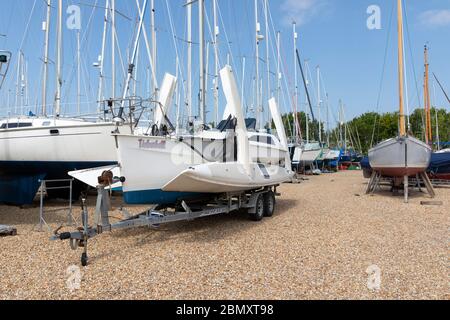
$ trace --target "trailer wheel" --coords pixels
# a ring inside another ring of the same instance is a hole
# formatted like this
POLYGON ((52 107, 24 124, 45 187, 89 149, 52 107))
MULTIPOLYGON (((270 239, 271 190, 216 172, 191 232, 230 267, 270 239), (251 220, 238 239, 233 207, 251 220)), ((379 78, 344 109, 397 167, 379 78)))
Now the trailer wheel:
POLYGON ((265 208, 264 212, 264 216, 267 217, 272 217, 275 211, 276 200, 275 195, 273 191, 268 191, 264 196, 264 204, 265 202, 264 208, 265 208))
POLYGON ((255 206, 255 212, 250 214, 250 219, 256 222, 257 222, 261 221, 264 217, 265 209, 265 205, 264 196, 261 194, 260 194, 257 199, 255 206))

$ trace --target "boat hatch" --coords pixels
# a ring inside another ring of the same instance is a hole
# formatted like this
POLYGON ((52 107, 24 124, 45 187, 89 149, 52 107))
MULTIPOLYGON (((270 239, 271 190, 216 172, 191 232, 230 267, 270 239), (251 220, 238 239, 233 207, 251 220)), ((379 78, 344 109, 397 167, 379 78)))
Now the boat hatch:
POLYGON ((8 58, 7 55, 0 55, 0 63, 6 63, 8 62, 8 58))

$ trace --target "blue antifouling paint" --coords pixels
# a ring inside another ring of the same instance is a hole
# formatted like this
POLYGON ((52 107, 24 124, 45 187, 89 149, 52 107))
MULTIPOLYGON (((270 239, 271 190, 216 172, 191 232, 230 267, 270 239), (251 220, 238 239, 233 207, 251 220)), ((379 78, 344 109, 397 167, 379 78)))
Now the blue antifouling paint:
POLYGON ((39 174, 41 175, 27 176, 0 176, 0 203, 3 203, 20 206, 23 205, 28 205, 32 204, 37 192, 38 192, 40 185, 40 181, 45 178, 45 174, 39 174))
POLYGON ((161 190, 146 190, 142 191, 124 192, 124 199, 125 203, 129 205, 146 204, 153 204, 166 205, 173 204, 180 200, 184 200, 193 199, 202 196, 202 194, 196 193, 174 192, 165 192, 161 190))

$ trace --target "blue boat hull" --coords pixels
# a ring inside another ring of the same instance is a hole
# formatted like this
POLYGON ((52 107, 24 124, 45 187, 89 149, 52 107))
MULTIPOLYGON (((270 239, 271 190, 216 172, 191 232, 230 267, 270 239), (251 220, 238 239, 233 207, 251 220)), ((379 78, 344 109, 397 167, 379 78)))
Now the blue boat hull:
MULTIPOLYGON (((40 186, 40 180, 44 179, 49 180, 69 179, 68 172, 71 171, 111 165, 116 162, 37 162, 15 161, 0 161, 0 203, 4 203, 21 206, 22 205, 30 205, 33 201, 36 194, 40 186)), ((68 198, 69 194, 67 190, 52 190, 49 194, 50 197, 57 197, 68 198)), ((77 199, 83 187, 82 184, 75 182, 73 186, 73 191, 72 195, 73 199, 77 199)), ((58 185, 53 183, 52 187, 58 185)))

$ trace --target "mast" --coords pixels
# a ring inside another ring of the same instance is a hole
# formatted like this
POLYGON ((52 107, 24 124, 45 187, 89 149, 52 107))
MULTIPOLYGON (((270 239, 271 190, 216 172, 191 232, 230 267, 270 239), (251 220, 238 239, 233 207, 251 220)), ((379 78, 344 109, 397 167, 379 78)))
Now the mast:
POLYGON ((326 94, 326 107, 327 115, 326 113, 327 130, 327 146, 329 149, 330 145, 330 130, 329 113, 329 96, 327 92, 326 94))
MULTIPOLYGON (((109 2, 109 0, 106 0, 103 29, 102 44, 101 53, 99 61, 100 62, 99 71, 99 82, 98 89, 97 104, 98 102, 97 113, 100 115, 102 112, 102 106, 103 94, 104 72, 104 61, 106 42, 106 38, 108 22, 109 2)), ((104 116, 103 114, 102 117, 104 116)))
POLYGON ((406 128, 404 106, 404 68, 403 64, 404 60, 403 56, 404 52, 403 43, 404 45, 403 38, 403 13, 402 0, 397 0, 398 14, 398 65, 399 87, 399 122, 400 136, 406 136, 406 128))
MULTIPOLYGON (((156 10, 154 2, 154 0, 151 0, 151 29, 152 49, 152 58, 154 74, 157 75, 157 47, 156 28, 156 23, 155 16, 156 10)), ((157 88, 157 83, 153 83, 152 88, 152 92, 156 94, 158 93, 159 88, 157 88)), ((158 100, 158 96, 156 96, 154 100, 158 100)))
MULTIPOLYGON (((306 142, 309 143, 310 141, 310 137, 309 120, 309 112, 308 107, 309 103, 308 98, 309 97, 305 96, 305 103, 306 121, 306 142)), ((306 89, 309 84, 308 76, 308 72, 306 72, 305 77, 306 89)), ((305 61, 305 69, 308 70, 308 61, 305 61)))
POLYGON ((321 113, 321 103, 322 103, 321 99, 320 74, 320 68, 321 67, 317 66, 317 77, 318 93, 317 91, 318 97, 318 110, 319 116, 318 116, 319 140, 320 145, 322 142, 322 132, 321 113))
POLYGON ((192 105, 192 9, 191 0, 186 0, 187 4, 187 30, 188 52, 188 56, 187 61, 188 59, 187 74, 188 72, 187 79, 187 86, 186 91, 187 99, 187 103, 189 118, 192 118, 193 114, 192 105))
MULTIPOLYGON (((294 136, 295 142, 298 142, 298 124, 297 126, 298 120, 298 115, 297 117, 298 109, 298 77, 297 68, 294 68, 294 121, 294 136)), ((297 43, 298 35, 296 31, 296 22, 293 22, 293 27, 294 59, 294 65, 295 67, 297 56, 297 43)))
POLYGON ((343 135, 343 131, 342 133, 344 123, 343 118, 343 105, 342 100, 339 100, 340 109, 339 110, 339 131, 341 150, 344 146, 343 135))
POLYGON ((437 149, 439 152, 440 150, 440 139, 439 128, 439 124, 438 109, 436 103, 436 89, 434 80, 432 80, 433 88, 433 94, 434 100, 435 106, 434 104, 435 112, 435 117, 436 131, 437 149))
POLYGON ((61 99, 62 79, 61 75, 62 57, 62 9, 63 3, 62 5, 62 0, 58 0, 58 8, 57 41, 57 48, 56 71, 56 85, 55 108, 55 117, 59 117, 61 110, 61 99))
MULTIPOLYGON (((206 42, 206 53, 205 76, 205 83, 208 84, 209 82, 209 74, 210 52, 210 42, 206 42)), ((208 87, 209 86, 205 85, 205 105, 207 105, 208 93, 208 87)), ((212 120, 215 121, 215 120, 216 119, 212 120)))
POLYGON ((428 49, 426 45, 424 51, 425 64, 424 87, 425 110, 426 128, 426 143, 428 144, 432 144, 433 137, 432 136, 431 113, 431 103, 429 85, 429 72, 428 53, 428 49))
POLYGON ((435 111, 435 115, 436 129, 437 148, 438 152, 440 149, 440 139, 439 128, 439 124, 438 111, 436 107, 435 111))
POLYGON ((262 121, 260 104, 260 100, 259 73, 259 48, 261 37, 259 33, 260 31, 260 26, 258 16, 258 0, 254 0, 255 8, 255 22, 256 38, 255 36, 256 44, 256 77, 255 75, 256 83, 256 117, 257 125, 261 130, 262 128, 262 121))
POLYGON ((45 29, 44 52, 44 66, 43 75, 42 98, 42 110, 41 112, 43 116, 47 116, 47 109, 46 111, 47 103, 47 87, 48 79, 49 49, 49 35, 50 29, 51 7, 51 0, 47 0, 46 2, 47 8, 47 12, 45 26, 44 24, 45 29))
POLYGON ((343 103, 342 108, 342 119, 344 126, 344 150, 346 154, 347 152, 348 147, 347 144, 348 137, 347 134, 348 133, 347 130, 348 130, 347 121, 345 115, 345 106, 343 103))
POLYGON ((116 56, 115 49, 115 32, 116 34, 115 25, 115 0, 111 0, 111 49, 112 79, 112 84, 111 91, 112 89, 111 97, 115 99, 116 91, 116 73, 115 60, 116 56))
POLYGON ((77 111, 78 115, 80 115, 81 109, 81 57, 80 38, 80 30, 77 30, 77 111))
POLYGON ((206 107, 205 102, 206 98, 206 94, 205 87, 206 89, 205 76, 206 73, 205 68, 205 62, 204 58, 205 54, 204 31, 204 0, 198 0, 199 6, 199 54, 200 87, 199 96, 199 112, 202 123, 206 125, 206 107))
POLYGON ((17 109, 19 105, 19 100, 21 89, 20 91, 21 81, 21 71, 22 51, 20 50, 18 54, 17 62, 16 85, 16 92, 14 106, 14 114, 17 115, 17 109))
POLYGON ((246 64, 246 60, 245 55, 242 60, 242 73, 241 90, 241 100, 243 104, 247 104, 244 101, 245 85, 244 87, 245 81, 246 64))
POLYGON ((215 117, 214 119, 216 127, 219 122, 219 64, 218 41, 218 37, 220 32, 218 23, 217 4, 217 0, 213 0, 213 5, 214 27, 214 40, 213 38, 214 44, 214 62, 215 66, 214 77, 214 107, 215 117))
MULTIPOLYGON (((270 46, 270 39, 269 28, 268 15, 269 5, 268 0, 264 0, 265 20, 265 25, 266 37, 265 35, 266 41, 266 59, 267 87, 267 99, 268 101, 271 97, 271 93, 270 74, 270 56, 269 52, 270 46)), ((269 125, 270 127, 272 122, 271 120, 270 111, 269 113, 269 125)))
MULTIPOLYGON (((180 105, 181 97, 180 82, 177 81, 175 93, 176 99, 176 134, 178 135, 180 128, 180 105)), ((179 75, 180 65, 179 57, 177 55, 176 62, 176 76, 175 74, 176 79, 179 79, 179 75)))

